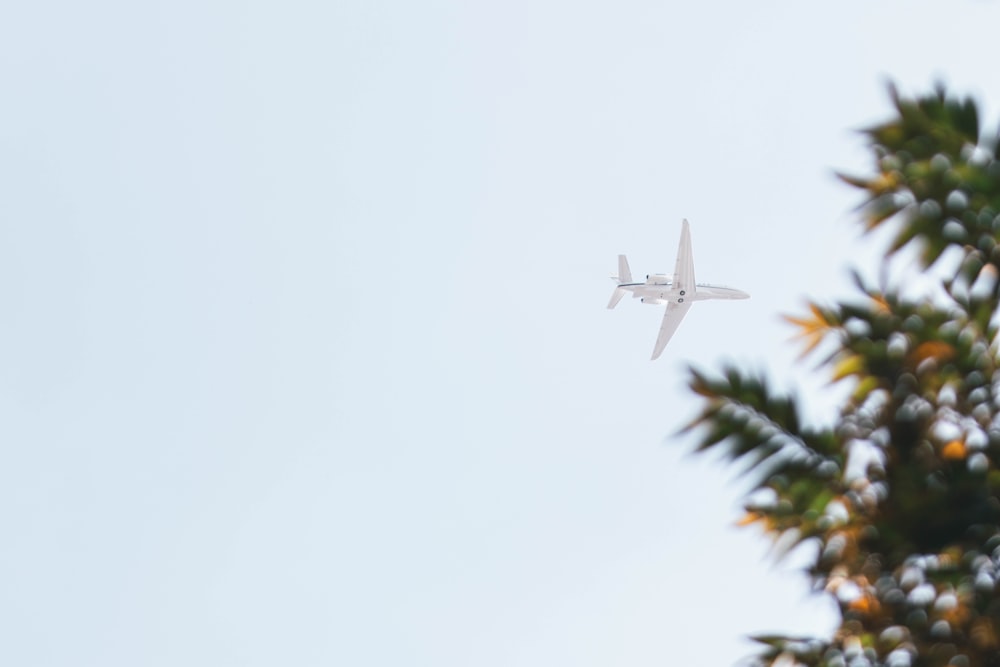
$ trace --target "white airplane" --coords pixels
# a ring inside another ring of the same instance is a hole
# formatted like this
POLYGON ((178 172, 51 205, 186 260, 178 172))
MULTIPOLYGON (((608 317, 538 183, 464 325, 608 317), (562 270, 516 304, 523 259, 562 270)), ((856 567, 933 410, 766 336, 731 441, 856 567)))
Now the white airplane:
POLYGON ((695 283, 692 249, 688 221, 684 219, 673 279, 664 274, 648 274, 645 282, 633 282, 626 255, 618 255, 619 275, 611 278, 618 282, 607 308, 612 310, 627 292, 632 292, 633 298, 639 298, 642 303, 667 306, 652 355, 653 360, 657 359, 676 330, 693 302, 712 299, 723 299, 732 300, 749 298, 749 294, 735 288, 706 284, 695 283))

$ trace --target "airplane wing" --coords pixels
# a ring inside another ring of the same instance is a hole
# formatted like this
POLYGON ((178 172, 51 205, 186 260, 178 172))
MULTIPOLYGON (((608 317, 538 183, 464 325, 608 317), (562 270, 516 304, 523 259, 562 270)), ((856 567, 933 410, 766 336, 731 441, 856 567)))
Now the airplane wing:
POLYGON ((667 305, 658 336, 652 356, 652 360, 657 359, 676 330, 684 317, 690 308, 692 302, 688 301, 680 303, 671 300, 667 305))
POLYGON ((678 249, 673 280, 673 286, 675 290, 680 290, 680 295, 687 295, 686 301, 695 293, 696 289, 691 240, 688 221, 684 219, 682 225, 682 232, 678 249))

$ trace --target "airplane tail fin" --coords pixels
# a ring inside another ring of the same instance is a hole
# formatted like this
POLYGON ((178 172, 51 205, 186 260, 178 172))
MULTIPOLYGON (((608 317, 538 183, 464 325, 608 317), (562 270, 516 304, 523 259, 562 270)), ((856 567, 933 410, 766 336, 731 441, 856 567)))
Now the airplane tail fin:
MULTIPOLYGON (((619 285, 632 282, 632 278, 629 266, 625 255, 618 255, 618 276, 614 279, 619 285)), ((627 291, 620 287, 616 287, 608 304, 607 309, 613 309, 617 304, 627 291)))

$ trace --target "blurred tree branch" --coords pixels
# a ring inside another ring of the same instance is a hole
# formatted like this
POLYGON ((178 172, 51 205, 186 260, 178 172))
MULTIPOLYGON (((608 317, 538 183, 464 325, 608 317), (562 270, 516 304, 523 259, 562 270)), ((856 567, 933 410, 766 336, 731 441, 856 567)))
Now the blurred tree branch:
POLYGON ((809 571, 816 589, 835 598, 842 618, 838 631, 830 638, 754 637, 763 647, 753 666, 801 665, 831 667, 1000 666, 1000 411, 996 320, 1000 301, 1000 150, 995 138, 982 138, 976 102, 955 97, 940 85, 931 94, 909 99, 890 89, 894 113, 888 121, 863 131, 874 159, 872 174, 839 177, 864 195, 858 216, 867 230, 890 225, 895 235, 883 261, 912 244, 920 251, 916 271, 928 272, 947 253, 960 259, 941 281, 945 297, 908 299, 889 287, 874 288, 856 276, 858 297, 826 306, 810 302, 807 313, 788 317, 809 356, 827 349, 819 368, 834 382, 851 382, 851 390, 834 425, 823 428, 804 426, 798 397, 776 394, 762 378, 728 366, 717 377, 691 368, 689 386, 702 400, 701 411, 685 429, 698 434, 698 451, 719 449, 753 478, 742 523, 758 525, 787 548, 810 540, 819 546, 809 571))

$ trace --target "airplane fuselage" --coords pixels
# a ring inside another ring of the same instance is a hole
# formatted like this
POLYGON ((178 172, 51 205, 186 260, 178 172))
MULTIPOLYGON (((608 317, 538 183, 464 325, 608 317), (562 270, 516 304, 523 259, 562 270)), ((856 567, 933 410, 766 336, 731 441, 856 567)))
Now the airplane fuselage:
POLYGON ((639 298, 642 303, 652 305, 664 305, 668 303, 681 303, 715 299, 742 299, 749 298, 747 294, 740 290, 724 286, 700 283, 696 283, 696 289, 691 293, 687 290, 674 288, 671 280, 668 276, 660 274, 652 274, 647 277, 646 282, 621 284, 617 287, 632 293, 632 298, 639 298))

